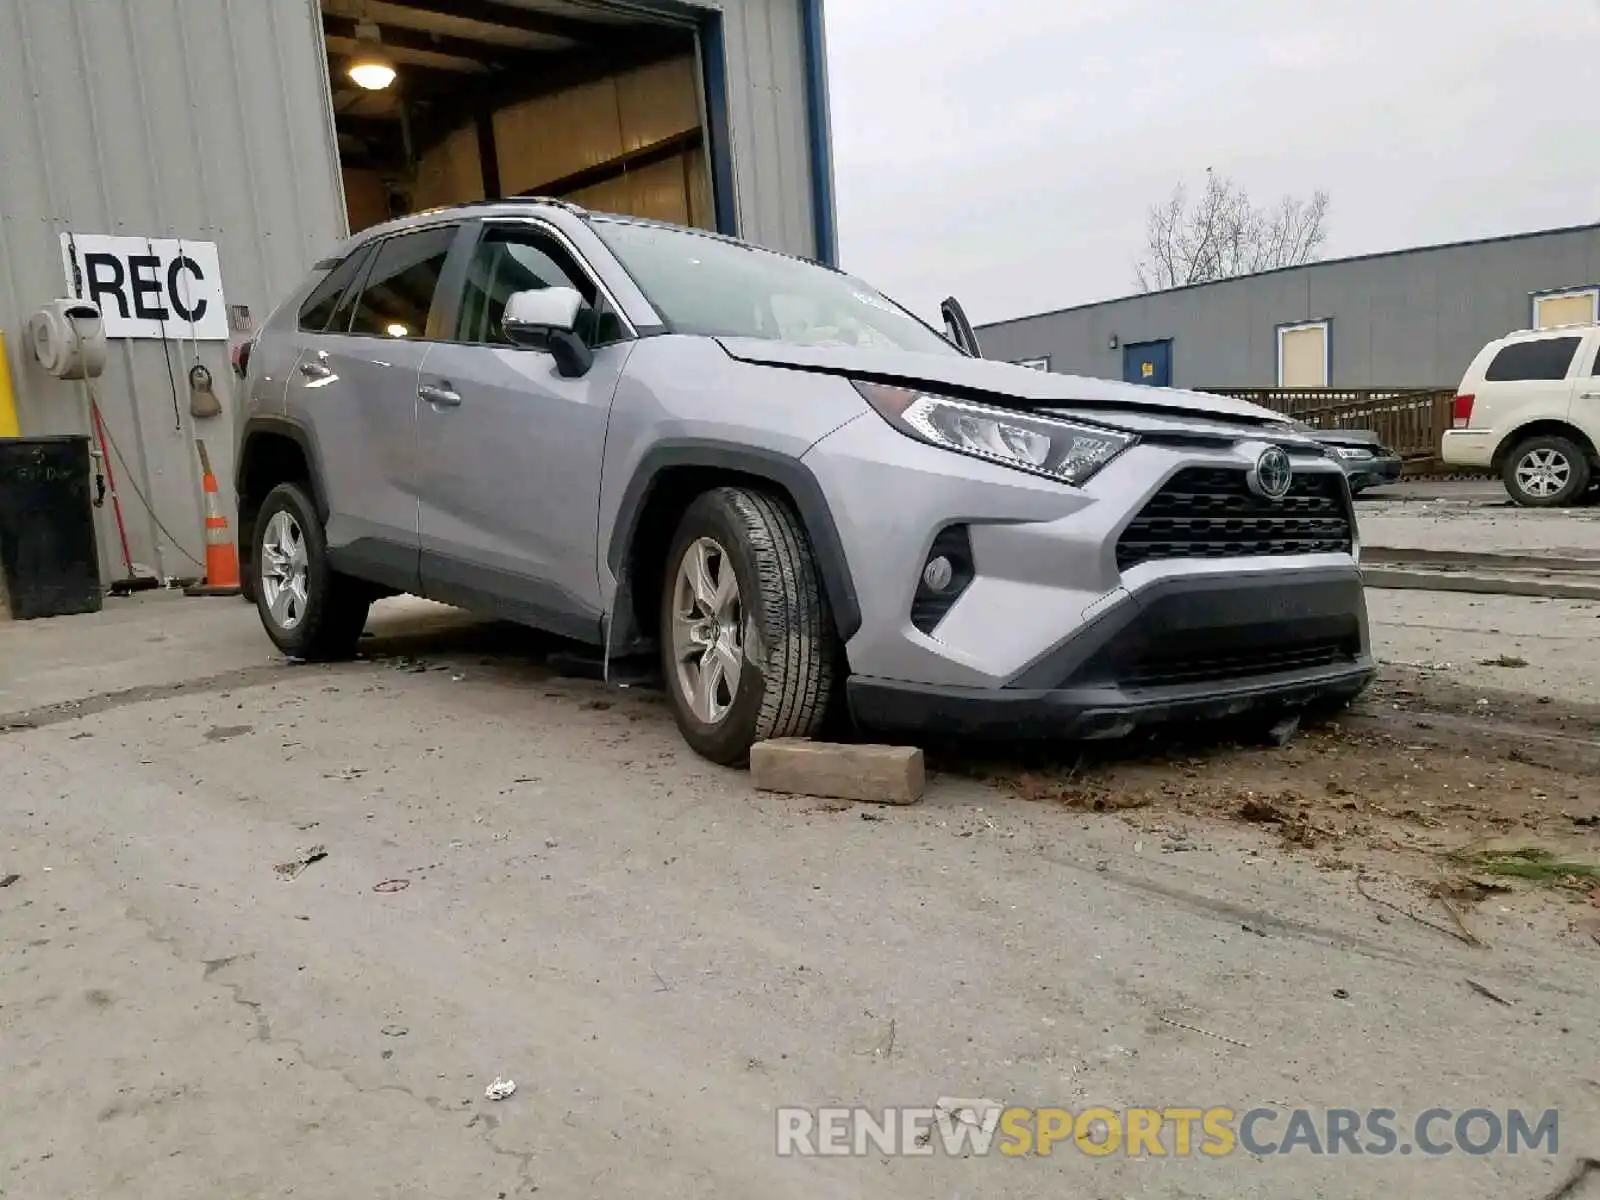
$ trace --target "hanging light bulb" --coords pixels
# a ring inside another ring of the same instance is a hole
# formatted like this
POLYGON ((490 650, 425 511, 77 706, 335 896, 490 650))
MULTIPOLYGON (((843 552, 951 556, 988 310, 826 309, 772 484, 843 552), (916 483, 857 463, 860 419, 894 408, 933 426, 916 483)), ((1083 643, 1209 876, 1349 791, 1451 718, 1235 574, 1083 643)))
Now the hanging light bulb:
POLYGON ((396 79, 396 69, 393 63, 381 49, 381 33, 375 22, 363 20, 357 24, 356 37, 364 46, 352 59, 347 69, 348 78, 365 90, 379 91, 388 88, 396 79))

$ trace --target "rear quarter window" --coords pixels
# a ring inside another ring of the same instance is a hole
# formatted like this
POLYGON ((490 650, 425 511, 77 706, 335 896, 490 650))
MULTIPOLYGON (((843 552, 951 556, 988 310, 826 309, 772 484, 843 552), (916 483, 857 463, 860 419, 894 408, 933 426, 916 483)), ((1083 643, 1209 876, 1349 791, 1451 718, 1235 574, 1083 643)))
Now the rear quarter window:
POLYGON ((1491 382, 1540 380, 1553 381, 1565 379, 1582 339, 1577 336, 1564 336, 1513 343, 1504 347, 1494 356, 1485 373, 1484 379, 1491 382))
POLYGON ((326 330, 341 297, 357 274, 371 246, 363 246, 337 265, 313 288, 300 307, 298 324, 302 331, 319 333, 326 330))

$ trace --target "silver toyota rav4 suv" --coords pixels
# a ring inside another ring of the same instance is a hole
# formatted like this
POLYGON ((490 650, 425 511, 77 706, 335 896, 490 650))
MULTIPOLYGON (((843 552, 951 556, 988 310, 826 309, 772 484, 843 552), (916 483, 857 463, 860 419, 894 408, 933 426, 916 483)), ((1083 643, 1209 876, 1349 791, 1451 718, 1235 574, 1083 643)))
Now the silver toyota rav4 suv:
POLYGON ((269 635, 285 653, 318 660, 352 654, 373 599, 409 592, 591 643, 606 659, 658 651, 682 735, 705 757, 737 764, 757 739, 816 734, 831 713, 922 738, 960 734, 1115 737, 1151 721, 1238 716, 1272 722, 1289 710, 1349 701, 1373 675, 1350 496, 1338 462, 1272 412, 1230 399, 1043 373, 975 357, 961 320, 947 338, 853 276, 719 236, 546 201, 506 201, 424 213, 363 232, 325 262, 268 320, 248 354, 236 482, 246 577, 269 635))

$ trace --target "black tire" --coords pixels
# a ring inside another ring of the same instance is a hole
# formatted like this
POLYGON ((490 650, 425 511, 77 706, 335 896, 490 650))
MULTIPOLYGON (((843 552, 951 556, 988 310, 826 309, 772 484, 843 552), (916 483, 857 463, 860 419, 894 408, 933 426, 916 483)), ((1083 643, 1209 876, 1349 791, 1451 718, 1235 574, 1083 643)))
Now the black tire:
POLYGON ((311 499, 298 484, 286 483, 276 486, 263 501, 256 521, 252 563, 258 611, 268 635, 283 653, 310 661, 331 661, 353 657, 373 599, 370 587, 361 581, 334 571, 328 564, 324 531, 311 499), (306 598, 291 627, 286 628, 272 614, 266 582, 264 545, 279 513, 287 514, 301 535, 306 554, 306 598))
POLYGON ((773 738, 814 736, 824 727, 834 690, 839 655, 836 631, 808 537, 797 515, 786 500, 765 492, 737 487, 720 487, 700 495, 686 510, 667 554, 661 601, 659 635, 663 671, 679 729, 695 752, 722 765, 744 765, 754 742, 773 738), (712 723, 697 716, 680 673, 673 633, 679 569, 687 554, 705 538, 724 549, 737 581, 741 608, 738 620, 742 660, 737 688, 730 691, 726 712, 712 723))
POLYGON ((1587 493, 1590 483, 1591 469, 1588 455, 1582 447, 1560 435, 1540 434, 1522 441, 1508 455, 1502 467, 1502 479, 1509 495, 1517 504, 1532 507, 1560 507, 1576 503, 1587 493), (1544 494, 1527 490, 1518 473, 1533 455, 1554 456, 1545 461, 1565 462, 1565 483, 1557 489, 1544 494))

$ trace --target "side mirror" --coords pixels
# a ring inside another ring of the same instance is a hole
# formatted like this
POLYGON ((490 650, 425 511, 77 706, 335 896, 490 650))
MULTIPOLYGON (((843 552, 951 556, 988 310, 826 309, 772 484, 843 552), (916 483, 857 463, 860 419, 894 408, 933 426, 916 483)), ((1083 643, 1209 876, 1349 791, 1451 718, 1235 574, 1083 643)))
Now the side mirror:
POLYGON ((593 363, 593 353, 576 331, 578 317, 583 307, 583 297, 573 288, 557 286, 516 292, 508 298, 502 318, 502 330, 507 340, 516 346, 549 352, 555 360, 558 372, 564 377, 577 378, 587 373, 593 363))

